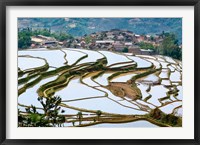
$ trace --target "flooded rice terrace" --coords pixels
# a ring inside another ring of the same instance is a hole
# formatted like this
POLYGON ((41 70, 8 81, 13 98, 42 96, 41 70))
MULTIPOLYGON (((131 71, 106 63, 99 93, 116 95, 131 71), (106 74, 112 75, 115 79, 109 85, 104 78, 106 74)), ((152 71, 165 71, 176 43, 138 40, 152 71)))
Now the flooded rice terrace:
POLYGON ((47 49, 31 49, 18 51, 18 106, 19 114, 26 116, 30 115, 31 109, 43 119, 50 122, 52 126, 56 127, 60 126, 65 127, 121 127, 178 127, 182 126, 182 66, 179 61, 166 56, 156 55, 149 56, 145 55, 133 55, 130 53, 120 53, 108 51, 95 51, 83 49, 61 48, 63 49, 47 49), (64 122, 56 123, 56 117, 49 115, 47 102, 54 96, 58 96, 62 99, 59 103, 50 101, 50 111, 55 109, 58 117, 63 116, 64 122))

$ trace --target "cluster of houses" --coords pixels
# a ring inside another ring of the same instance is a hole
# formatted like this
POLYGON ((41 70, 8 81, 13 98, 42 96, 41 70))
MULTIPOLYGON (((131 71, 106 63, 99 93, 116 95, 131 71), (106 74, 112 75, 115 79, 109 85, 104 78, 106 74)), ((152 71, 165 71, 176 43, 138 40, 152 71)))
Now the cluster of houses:
POLYGON ((79 37, 74 40, 70 45, 76 48, 86 48, 95 50, 96 49, 123 52, 126 48, 128 52, 136 54, 144 54, 148 55, 153 54, 153 51, 147 48, 148 49, 141 49, 139 45, 140 42, 149 43, 153 45, 154 46, 158 46, 162 43, 163 39, 161 35, 153 35, 155 36, 147 35, 142 35, 134 34, 134 33, 130 31, 115 29, 111 29, 113 30, 100 32, 89 34, 91 35, 87 35, 84 37, 79 37), (88 37, 90 41, 88 43, 88 37))
POLYGON ((162 43, 163 39, 161 35, 156 35, 152 36, 148 35, 139 35, 132 33, 134 32, 124 30, 112 29, 113 30, 100 32, 89 34, 91 35, 86 35, 82 37, 77 37, 72 40, 68 40, 61 42, 57 41, 55 38, 43 36, 41 35, 35 36, 31 38, 32 43, 31 47, 36 48, 42 47, 53 48, 69 47, 74 48, 82 48, 94 50, 105 50, 123 52, 127 52, 137 54, 144 54, 149 55, 153 54, 153 51, 147 48, 148 49, 141 49, 139 45, 140 42, 150 43, 154 46, 158 46, 162 43))
POLYGON ((41 35, 36 35, 38 36, 32 36, 31 39, 32 44, 31 45, 32 48, 45 48, 43 47, 48 48, 53 48, 58 47, 63 45, 63 42, 60 42, 55 39, 56 38, 50 37, 49 37, 41 35))

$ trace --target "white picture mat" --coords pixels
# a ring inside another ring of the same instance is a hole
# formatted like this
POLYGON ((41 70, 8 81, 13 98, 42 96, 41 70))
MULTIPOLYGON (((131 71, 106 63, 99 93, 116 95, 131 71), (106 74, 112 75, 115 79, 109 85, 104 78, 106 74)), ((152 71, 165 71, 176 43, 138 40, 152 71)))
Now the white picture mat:
POLYGON ((6 137, 8 139, 194 139, 194 6, 164 6, 154 7, 146 6, 142 7, 137 6, 119 7, 115 6, 99 7, 81 7, 75 6, 51 7, 47 7, 37 6, 39 7, 8 6, 6 9, 6 59, 6 78, 7 82, 6 87, 6 137), (41 128, 17 128, 17 96, 18 92, 17 87, 17 37, 17 17, 134 17, 163 17, 161 18, 170 17, 182 17, 182 30, 183 62, 183 101, 183 127, 179 128, 174 127, 172 128, 111 128, 41 128))

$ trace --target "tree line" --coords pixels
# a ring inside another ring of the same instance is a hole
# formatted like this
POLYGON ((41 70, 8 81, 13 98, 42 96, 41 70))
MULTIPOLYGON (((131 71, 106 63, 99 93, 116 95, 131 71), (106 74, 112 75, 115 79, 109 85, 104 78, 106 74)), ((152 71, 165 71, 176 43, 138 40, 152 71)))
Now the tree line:
POLYGON ((162 43, 158 46, 153 46, 153 44, 149 43, 147 43, 143 42, 139 43, 140 48, 143 49, 149 49, 154 51, 154 53, 161 55, 169 56, 170 57, 180 60, 182 60, 182 48, 179 47, 178 40, 175 35, 176 34, 170 33, 164 33, 164 31, 162 35, 163 39, 162 43))
POLYGON ((52 29, 47 29, 33 30, 30 28, 25 28, 27 29, 19 30, 18 31, 18 48, 24 49, 30 47, 31 43, 31 38, 32 36, 43 35, 49 37, 53 37, 57 40, 59 41, 63 41, 71 39, 75 39, 71 35, 63 32, 56 32, 52 33, 51 30, 52 29))

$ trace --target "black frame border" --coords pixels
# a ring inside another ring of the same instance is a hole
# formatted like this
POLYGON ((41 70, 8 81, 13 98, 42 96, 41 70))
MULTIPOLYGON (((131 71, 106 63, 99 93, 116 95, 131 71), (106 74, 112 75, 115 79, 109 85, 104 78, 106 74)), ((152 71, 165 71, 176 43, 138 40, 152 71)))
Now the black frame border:
POLYGON ((200 45, 200 0, 122 0, 124 1, 116 0, 59 0, 53 1, 55 0, 0 0, 0 33, 1 31, 0 38, 0 143, 3 145, 27 145, 31 144, 44 145, 81 145, 85 144, 90 145, 113 145, 111 144, 120 145, 122 144, 127 145, 145 145, 149 144, 152 145, 160 144, 169 145, 167 144, 174 145, 200 145, 200 123, 199 125, 200 119, 200 103, 199 83, 200 79, 199 78, 200 68, 198 65, 200 62, 200 53, 199 49, 200 45), (194 139, 124 139, 78 139, 50 139, 52 140, 46 139, 6 139, 6 7, 8 6, 194 6, 194 15, 195 23, 194 21, 195 28, 194 32, 195 50, 194 67, 195 71, 194 78, 195 76, 194 89, 194 124, 194 139))

